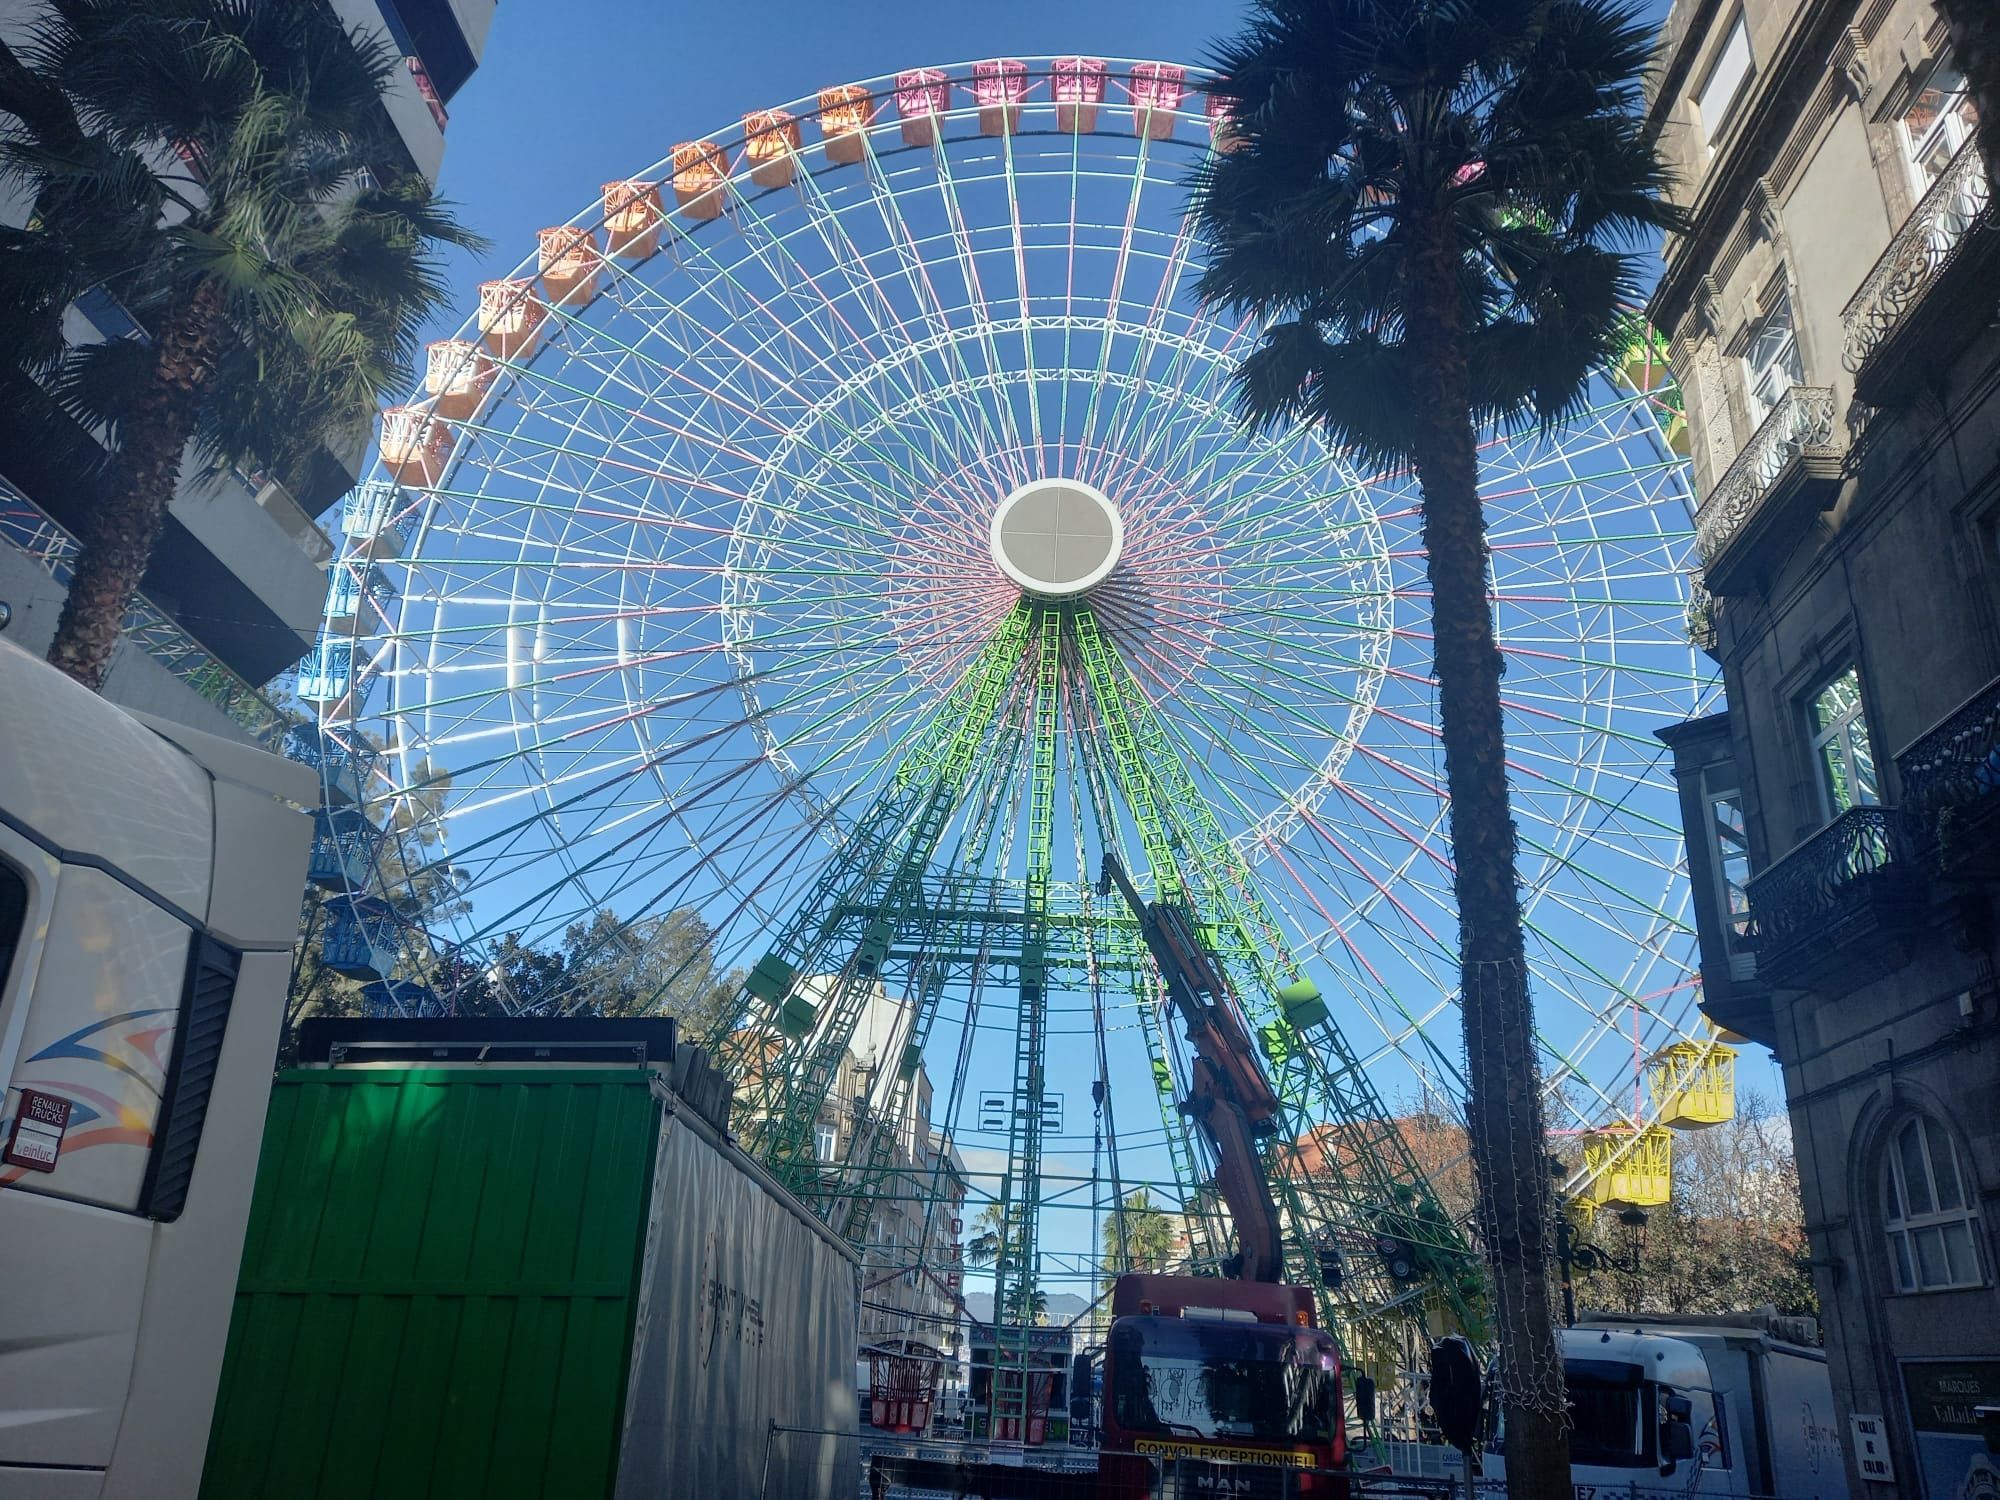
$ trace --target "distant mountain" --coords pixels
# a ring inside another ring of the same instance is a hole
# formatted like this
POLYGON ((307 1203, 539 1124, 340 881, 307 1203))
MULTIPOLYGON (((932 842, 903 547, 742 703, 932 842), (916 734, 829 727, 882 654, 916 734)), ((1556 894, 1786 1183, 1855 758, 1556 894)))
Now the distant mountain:
MULTIPOLYGON (((1075 1294, 1055 1293, 1046 1298, 1046 1310, 1051 1324, 1067 1324, 1081 1317, 1090 1307, 1089 1301, 1075 1294)), ((963 1297, 967 1311, 979 1321, 991 1323, 992 1319, 993 1298, 991 1292, 970 1292, 963 1297)))

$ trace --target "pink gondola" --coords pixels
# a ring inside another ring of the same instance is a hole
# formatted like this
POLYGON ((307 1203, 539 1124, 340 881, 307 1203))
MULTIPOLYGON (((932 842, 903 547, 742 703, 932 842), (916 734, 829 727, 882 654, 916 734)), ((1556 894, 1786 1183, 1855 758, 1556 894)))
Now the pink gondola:
POLYGON ((1155 139, 1165 139, 1173 133, 1176 113, 1180 108, 1184 97, 1184 70, 1180 65, 1143 61, 1132 66, 1130 89, 1134 110, 1134 129, 1138 134, 1155 139))
POLYGON ((935 144, 939 135, 939 118, 949 107, 950 82, 943 70, 926 68, 904 71, 897 75, 894 98, 901 123, 902 139, 907 146, 935 144))
POLYGON ((1022 100, 1028 89, 1027 65, 1019 59, 992 59, 974 63, 972 87, 982 133, 991 136, 1010 133, 1018 128, 1022 100))
POLYGON ((1105 96, 1107 66, 1103 59, 1080 57, 1062 57, 1053 62, 1052 87, 1059 130, 1086 133, 1095 129, 1098 108, 1105 96))

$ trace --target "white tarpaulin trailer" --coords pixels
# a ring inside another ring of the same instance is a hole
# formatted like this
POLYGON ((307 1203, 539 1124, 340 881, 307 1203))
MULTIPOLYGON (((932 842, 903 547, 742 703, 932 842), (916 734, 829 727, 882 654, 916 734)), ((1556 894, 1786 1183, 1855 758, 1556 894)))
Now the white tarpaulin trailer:
POLYGON ((721 1142, 705 1121, 682 1109, 663 1117, 633 1343, 634 1353, 615 1495, 621 1500, 719 1500, 725 1497, 852 1497, 859 1488, 857 1414, 853 1376, 860 1273, 853 1253, 741 1152, 721 1142))

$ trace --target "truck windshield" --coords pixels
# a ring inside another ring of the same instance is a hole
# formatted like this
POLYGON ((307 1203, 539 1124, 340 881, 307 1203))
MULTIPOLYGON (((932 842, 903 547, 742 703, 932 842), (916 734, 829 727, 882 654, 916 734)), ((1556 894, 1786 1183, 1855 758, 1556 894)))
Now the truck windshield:
POLYGON ((1143 1316, 1122 1319, 1112 1328, 1107 1351, 1106 1380, 1115 1424, 1126 1433, 1216 1440, 1327 1441, 1333 1430, 1337 1381, 1336 1347, 1324 1333, 1280 1326, 1143 1316))
POLYGON ((1645 1421, 1647 1391, 1640 1368, 1617 1361, 1566 1360, 1566 1377, 1571 1423, 1571 1458, 1574 1465, 1635 1468, 1652 1464, 1649 1424, 1645 1421))

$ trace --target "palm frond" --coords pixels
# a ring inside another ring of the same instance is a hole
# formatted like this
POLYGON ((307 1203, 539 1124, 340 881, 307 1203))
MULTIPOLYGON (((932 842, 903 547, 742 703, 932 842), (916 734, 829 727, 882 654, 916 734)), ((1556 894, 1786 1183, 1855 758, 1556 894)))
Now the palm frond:
POLYGON ((1465 341, 1476 417, 1505 426, 1550 425, 1573 411, 1590 370, 1615 351, 1618 309, 1638 296, 1634 249, 1681 222, 1656 145, 1643 124, 1639 85, 1652 44, 1633 0, 1258 0, 1244 29, 1214 49, 1218 92, 1235 103, 1237 149, 1212 157, 1191 182, 1191 219, 1208 253, 1197 286, 1204 300, 1268 322, 1265 339, 1238 374, 1237 396, 1245 415, 1263 423, 1310 417, 1334 440, 1376 463, 1408 458, 1412 433, 1402 341, 1413 315, 1439 312, 1413 300, 1413 227, 1445 221, 1455 227, 1460 305, 1446 319, 1465 341))

